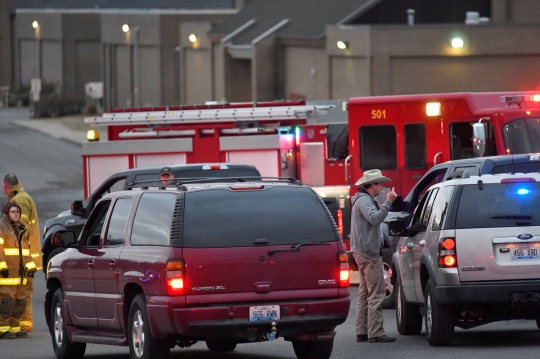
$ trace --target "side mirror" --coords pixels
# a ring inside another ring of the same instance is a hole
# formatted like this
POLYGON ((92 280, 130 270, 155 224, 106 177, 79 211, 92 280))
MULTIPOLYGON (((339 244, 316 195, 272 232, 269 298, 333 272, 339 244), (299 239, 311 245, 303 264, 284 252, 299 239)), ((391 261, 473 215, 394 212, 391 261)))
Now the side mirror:
POLYGON ((389 234, 392 236, 399 236, 403 235, 406 231, 406 224, 404 220, 396 219, 392 219, 387 222, 388 224, 389 234))
POLYGON ((400 212, 402 211, 404 200, 403 202, 403 197, 399 195, 392 204, 390 210, 392 212, 400 212))
POLYGON ((63 231, 58 231, 54 233, 51 240, 51 244, 55 247, 68 247, 71 245, 75 244, 77 239, 74 232, 72 231, 65 231, 61 230, 63 231))
POLYGON ((83 201, 79 200, 75 201, 74 201, 71 206, 71 214, 76 216, 83 217, 84 217, 84 212, 83 201))
POLYGON ((486 142, 485 128, 484 124, 479 122, 480 123, 474 123, 473 126, 473 140, 472 138, 473 144, 473 152, 475 157, 481 157, 485 152, 485 140, 486 142))

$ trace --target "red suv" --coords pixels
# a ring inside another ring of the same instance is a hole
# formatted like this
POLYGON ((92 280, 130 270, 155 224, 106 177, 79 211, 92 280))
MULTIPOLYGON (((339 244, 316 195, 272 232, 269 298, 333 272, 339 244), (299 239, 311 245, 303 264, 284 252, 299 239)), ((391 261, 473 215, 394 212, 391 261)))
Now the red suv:
POLYGON ((216 352, 234 351, 238 343, 263 342, 281 337, 291 342, 298 359, 327 359, 331 356, 336 327, 346 320, 350 304, 347 256, 333 218, 321 198, 311 189, 294 180, 253 182, 180 184, 173 188, 127 190, 109 194, 97 204, 87 221, 77 242, 72 231, 59 231, 55 245, 69 247, 49 262, 45 311, 55 354, 59 359, 84 357, 86 343, 129 346, 132 359, 167 358, 171 348, 188 346, 204 340, 209 350, 216 352))

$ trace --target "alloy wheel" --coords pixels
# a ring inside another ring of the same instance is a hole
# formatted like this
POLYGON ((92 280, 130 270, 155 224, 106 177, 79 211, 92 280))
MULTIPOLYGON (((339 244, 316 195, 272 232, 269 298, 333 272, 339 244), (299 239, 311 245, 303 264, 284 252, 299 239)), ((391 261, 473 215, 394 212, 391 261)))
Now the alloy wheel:
POLYGON ((63 343, 63 323, 62 312, 61 303, 57 303, 56 307, 54 309, 54 315, 53 319, 54 333, 55 342, 58 347, 61 347, 63 343))
POLYGON ((145 338, 143 328, 144 330, 144 320, 141 311, 137 310, 134 316, 133 320, 132 339, 133 345, 133 349, 137 357, 140 358, 144 353, 144 342, 145 338))

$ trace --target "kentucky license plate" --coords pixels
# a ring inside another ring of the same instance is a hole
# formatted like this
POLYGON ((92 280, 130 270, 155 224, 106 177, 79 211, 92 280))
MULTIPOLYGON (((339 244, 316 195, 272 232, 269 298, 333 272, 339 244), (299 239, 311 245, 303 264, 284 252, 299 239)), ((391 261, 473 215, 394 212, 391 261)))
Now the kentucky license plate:
POLYGON ((272 306, 257 306, 249 308, 249 321, 272 321, 280 319, 280 308, 277 304, 272 306))
POLYGON ((518 246, 510 249, 511 253, 511 258, 514 262, 514 260, 529 260, 540 259, 539 252, 539 244, 535 243, 529 244, 521 244, 518 246))

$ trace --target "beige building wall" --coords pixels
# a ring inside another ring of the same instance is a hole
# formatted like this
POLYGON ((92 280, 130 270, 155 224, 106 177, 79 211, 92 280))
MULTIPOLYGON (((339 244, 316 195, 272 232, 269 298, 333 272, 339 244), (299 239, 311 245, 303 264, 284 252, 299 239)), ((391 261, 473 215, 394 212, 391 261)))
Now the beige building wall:
POLYGON ((329 88, 329 57, 325 49, 313 48, 289 47, 285 49, 285 93, 288 99, 297 99, 314 100, 327 99, 330 97, 329 88))
POLYGON ((512 0, 510 4, 511 4, 511 19, 512 23, 517 24, 538 24, 540 21, 540 1, 536 0, 512 0))
POLYGON ((267 37, 258 43, 253 45, 252 75, 252 97, 253 101, 271 101, 275 99, 276 73, 276 39, 275 34, 267 37))
POLYGON ((11 40, 10 9, 10 1, 4 0, 0 0, 0 87, 12 85, 12 79, 11 40))

